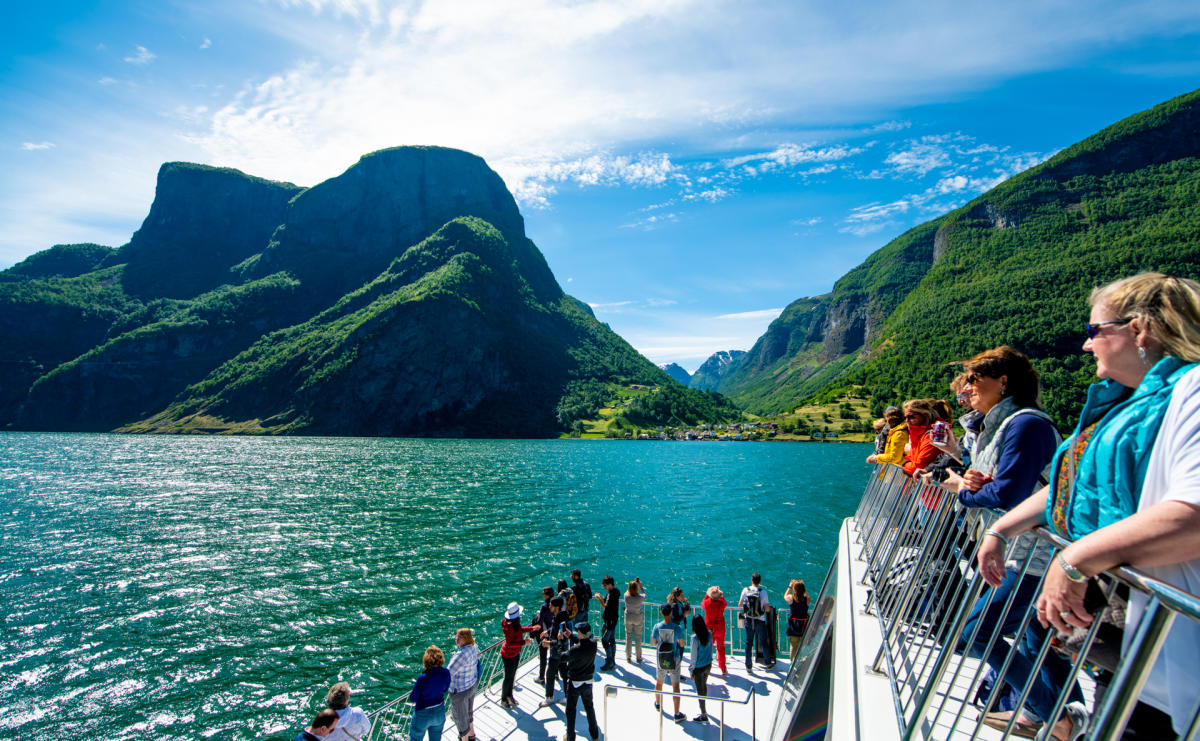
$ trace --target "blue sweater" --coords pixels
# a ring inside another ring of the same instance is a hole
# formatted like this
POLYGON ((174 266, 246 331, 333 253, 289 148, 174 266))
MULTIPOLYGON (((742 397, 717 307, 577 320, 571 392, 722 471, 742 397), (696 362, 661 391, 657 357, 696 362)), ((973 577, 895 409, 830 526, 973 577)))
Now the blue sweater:
POLYGON ((1032 414, 1022 414, 1011 419, 1006 429, 993 480, 982 486, 978 491, 963 490, 958 493, 959 500, 964 506, 1005 509, 1011 509, 1029 496, 1043 484, 1038 481, 1041 473, 1053 456, 1057 446, 1054 427, 1043 418, 1032 414))
POLYGON ((417 710, 440 705, 444 702, 445 694, 449 688, 451 680, 451 673, 444 667, 435 667, 419 675, 410 694, 410 699, 415 705, 417 710))

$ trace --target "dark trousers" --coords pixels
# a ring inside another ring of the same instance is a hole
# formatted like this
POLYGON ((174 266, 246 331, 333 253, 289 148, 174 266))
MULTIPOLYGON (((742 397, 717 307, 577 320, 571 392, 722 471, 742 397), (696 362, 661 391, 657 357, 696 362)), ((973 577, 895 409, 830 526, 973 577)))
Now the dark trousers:
POLYGON ((615 623, 611 625, 605 623, 601 637, 601 642, 606 654, 606 660, 604 666, 610 668, 615 667, 616 657, 615 623))
POLYGON ((502 657, 504 673, 501 699, 516 700, 513 696, 513 689, 516 671, 518 667, 519 660, 519 656, 513 657, 502 657))
POLYGON ((541 646, 543 647, 539 647, 539 678, 545 680, 546 676, 547 659, 548 651, 547 647, 541 646))
POLYGON ((567 674, 567 662, 563 659, 551 655, 548 659, 546 668, 545 679, 545 697, 548 699, 553 699, 556 680, 560 678, 564 684, 564 694, 566 690, 567 674))
POLYGON ((567 681, 566 732, 566 741, 575 741, 575 722, 577 711, 577 700, 581 699, 585 711, 588 724, 590 738, 594 740, 599 737, 599 729, 593 703, 592 683, 586 683, 576 688, 572 682, 567 681))
MULTIPOLYGON (((702 698, 707 695, 707 680, 711 671, 711 663, 710 665, 692 669, 692 676, 695 686, 697 694, 702 698)), ((705 699, 700 699, 699 702, 701 713, 707 715, 705 699)))
POLYGON ((746 664, 748 669, 752 669, 755 652, 754 646, 756 637, 765 663, 769 665, 776 663, 774 653, 767 639, 767 629, 765 620, 747 619, 745 623, 746 637, 746 664))

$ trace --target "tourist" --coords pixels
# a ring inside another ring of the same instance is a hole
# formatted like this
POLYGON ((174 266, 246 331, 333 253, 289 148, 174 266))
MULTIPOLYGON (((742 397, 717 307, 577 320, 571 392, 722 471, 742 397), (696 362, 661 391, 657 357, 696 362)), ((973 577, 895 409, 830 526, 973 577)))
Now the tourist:
POLYGON ((867 458, 867 463, 888 463, 900 466, 904 460, 904 450, 909 441, 909 435, 904 414, 901 409, 892 406, 885 409, 884 418, 888 425, 887 440, 883 454, 873 454, 867 458))
MULTIPOLYGON (((651 629, 651 643, 656 648, 657 664, 655 691, 660 693, 668 675, 671 679, 673 693, 680 693, 680 667, 682 660, 684 641, 684 628, 674 623, 672 619, 673 610, 670 605, 664 604, 660 609, 662 620, 651 629)), ((676 694, 673 698, 674 714, 673 719, 677 722, 681 722, 687 718, 680 711, 680 699, 676 694)), ((656 711, 661 710, 661 694, 656 694, 655 707, 656 711)))
POLYGON ((606 655, 606 660, 600 670, 609 671, 616 668, 616 647, 615 632, 619 617, 620 593, 615 587, 615 579, 611 576, 607 575, 602 578, 602 586, 605 590, 605 595, 595 595, 595 598, 602 604, 602 620, 603 624, 601 642, 604 647, 606 655))
MULTIPOLYGON (((697 694, 702 698, 707 697, 707 680, 711 671, 713 655, 713 637, 707 626, 704 618, 700 615, 696 615, 692 620, 693 635, 690 648, 690 658, 692 669, 692 678, 695 684, 697 694)), ((700 699, 699 704, 701 713, 693 719, 698 722, 708 722, 705 699, 700 699)))
MULTIPOLYGON (((967 507, 1009 510, 1017 506, 1050 478, 1049 464, 1060 439, 1051 419, 1039 409, 1040 387, 1038 374, 1025 354, 1003 345, 980 353, 964 363, 973 408, 984 414, 971 469, 960 476, 951 472, 943 483, 967 507)), ((966 647, 972 656, 982 657, 995 672, 1001 672, 1009 647, 1003 640, 992 640, 993 633, 1010 634, 1018 631, 1051 557, 1048 547, 1029 535, 1020 538, 1007 559, 1005 576, 998 585, 986 589, 974 605, 961 636, 964 641, 975 635, 974 643, 966 647), (983 655, 990 642, 991 651, 983 655), (1027 559, 1024 575, 1020 572, 1027 559)), ((1043 670, 1063 683, 1069 675, 1069 662, 1055 654, 1048 656, 1043 670)), ((1005 680, 1019 691, 1020 685, 1013 682, 1011 672, 1005 680)), ((1033 723, 1028 717, 1022 722, 1033 723)))
POLYGON ((547 665, 545 675, 544 699, 539 703, 539 707, 546 707, 554 703, 556 678, 561 677, 565 696, 567 679, 566 670, 566 662, 569 645, 568 639, 570 634, 569 622, 565 609, 565 601, 560 595, 550 599, 552 618, 551 627, 542 633, 541 645, 547 652, 547 665))
POLYGON ((887 421, 883 418, 877 418, 872 424, 875 433, 874 446, 874 455, 878 456, 883 454, 886 448, 887 435, 889 431, 887 421))
POLYGON ((538 675, 533 681, 538 684, 544 684, 548 649, 542 644, 541 637, 551 626, 553 619, 553 613, 550 607, 550 601, 555 595, 554 589, 549 586, 543 588, 544 602, 540 609, 535 622, 539 629, 532 637, 539 642, 539 670, 538 675))
POLYGON ((789 606, 789 615, 786 630, 790 645, 790 661, 795 661, 809 617, 809 597, 803 580, 792 580, 784 597, 789 606))
POLYGON ((571 589, 575 596, 575 601, 578 612, 572 616, 573 625, 582 622, 589 622, 589 610, 593 592, 589 584, 585 581, 582 578, 580 569, 574 569, 571 573, 572 584, 571 589))
POLYGON ((570 589, 566 580, 560 579, 557 583, 557 595, 563 599, 564 603, 564 610, 568 623, 573 623, 574 618, 578 612, 578 608, 576 602, 575 593, 570 589))
POLYGON ((685 596, 681 587, 677 586, 667 595, 666 604, 671 605, 673 622, 677 625, 686 627, 685 619, 690 611, 690 604, 685 596))
POLYGON ((408 699, 415 705, 410 724, 410 741, 422 741, 428 733, 429 741, 440 741, 445 722, 445 697, 451 683, 451 674, 444 666, 444 653, 435 645, 431 645, 425 650, 422 661, 425 671, 417 677, 408 699))
POLYGON ((714 585, 709 587, 701 604, 706 625, 710 631, 717 653, 718 666, 723 676, 727 676, 725 645, 726 624, 725 613, 728 605, 719 586, 714 585))
POLYGON ((591 634, 591 625, 586 622, 581 622, 576 625, 574 633, 570 637, 571 644, 567 658, 568 676, 566 683, 566 734, 563 741, 573 741, 575 737, 575 724, 578 700, 581 700, 588 724, 590 738, 594 741, 599 738, 599 728, 593 702, 592 686, 595 670, 595 663, 598 647, 595 639, 591 634))
MULTIPOLYGON (((1075 432, 1057 449, 1051 483, 998 520, 981 543, 978 558, 980 571, 990 585, 1004 579, 1004 542, 1041 524, 1074 541, 1059 553, 1048 570, 1037 604, 1038 624, 1063 631, 1090 625, 1092 617, 1082 605, 1087 578, 1119 564, 1130 564, 1194 594, 1200 592, 1200 499, 1197 482, 1200 469, 1200 369, 1200 283, 1152 272, 1116 281, 1093 291, 1084 350, 1093 353, 1100 382, 1091 386, 1075 432)), ((1176 620, 1140 698, 1170 715, 1177 733, 1186 731, 1197 704, 1197 668, 1200 664, 1200 636, 1191 620, 1176 620)), ((1051 730, 1056 739, 1073 739, 1087 731, 1088 716, 1082 706, 1073 702, 1051 730)), ((1134 590, 1126 619, 1126 637, 1134 634, 1146 599, 1134 590)), ((1026 681, 1010 669, 1010 683, 1026 681)), ((1042 688, 1054 700, 1057 687, 1042 688)))
POLYGON ((335 729, 339 719, 337 712, 329 708, 320 711, 315 717, 309 728, 303 730, 295 737, 294 741, 315 741, 328 737, 335 729))
POLYGON ((628 663, 633 663, 633 650, 636 646, 636 663, 642 663, 642 634, 644 627, 644 620, 643 607, 645 600, 645 595, 640 578, 629 582, 625 598, 625 650, 628 663))
POLYGON ((451 677, 449 688, 450 711, 460 737, 460 741, 466 741, 475 737, 473 722, 473 709, 477 686, 481 672, 481 658, 472 630, 464 627, 457 630, 455 636, 455 642, 458 649, 449 661, 447 668, 451 677))
POLYGON ((751 578, 751 585, 742 590, 739 600, 739 605, 746 630, 746 663, 748 673, 753 674, 753 662, 755 654, 755 639, 757 638, 759 650, 762 654, 767 670, 775 665, 775 656, 767 637, 766 615, 769 604, 767 591, 761 585, 761 575, 755 571, 751 578))
POLYGON ((350 705, 351 689, 347 682, 338 682, 329 689, 325 698, 327 706, 338 714, 339 720, 336 728, 328 737, 328 741, 360 741, 370 732, 371 723, 365 712, 350 705))
POLYGON ((957 403, 969 410, 959 421, 964 430, 964 441, 970 436, 970 442, 964 442, 955 436, 949 426, 944 432, 943 440, 931 434, 932 443, 941 453, 938 458, 925 467, 923 477, 938 483, 944 482, 950 472, 961 475, 966 471, 969 461, 969 452, 983 415, 969 406, 972 396, 964 372, 955 377, 951 382, 950 387, 955 394, 957 403), (969 424, 977 425, 973 431, 969 424))
POLYGON ((930 432, 933 424, 940 417, 931 399, 912 399, 903 404, 904 417, 909 439, 909 449, 905 456, 902 466, 906 474, 912 476, 936 459, 940 452, 932 443, 930 432))
POLYGON ((504 673, 500 704, 509 709, 515 709, 517 704, 513 695, 515 678, 523 646, 532 641, 526 637, 527 633, 537 630, 537 625, 521 626, 520 619, 523 609, 516 601, 508 605, 501 624, 504 641, 500 652, 504 673))

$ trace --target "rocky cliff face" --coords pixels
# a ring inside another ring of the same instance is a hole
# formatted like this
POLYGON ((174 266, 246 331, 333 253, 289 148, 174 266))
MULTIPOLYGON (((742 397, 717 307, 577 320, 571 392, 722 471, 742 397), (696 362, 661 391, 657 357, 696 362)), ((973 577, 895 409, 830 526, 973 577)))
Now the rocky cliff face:
POLYGON ((236 279, 230 273, 230 268, 262 250, 278 225, 283 221, 289 200, 302 190, 298 186, 251 177, 236 170, 176 162, 162 164, 158 174, 155 199, 143 224, 120 253, 109 258, 107 264, 124 263, 123 284, 127 293, 142 298, 190 298, 236 279))
POLYGON ((0 427, 33 429, 242 432, 279 434, 543 436, 558 432, 556 407, 572 382, 663 383, 667 378, 559 287, 538 249, 525 237, 521 215, 499 177, 477 156, 441 148, 397 148, 368 155, 340 176, 305 190, 228 170, 178 163, 163 165, 152 211, 129 244, 114 253, 91 250, 49 251, 0 281, 0 427), (65 278, 93 257, 108 267, 65 278))

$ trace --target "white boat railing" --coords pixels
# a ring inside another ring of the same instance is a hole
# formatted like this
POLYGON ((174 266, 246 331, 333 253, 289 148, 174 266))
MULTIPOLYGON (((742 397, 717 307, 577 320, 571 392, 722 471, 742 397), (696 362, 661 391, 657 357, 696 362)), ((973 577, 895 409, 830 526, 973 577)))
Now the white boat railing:
MULTIPOLYGON (((604 718, 603 737, 608 739, 608 697, 615 697, 621 692, 652 694, 659 696, 685 698, 706 702, 720 703, 719 738, 724 741, 725 735, 725 705, 730 704, 751 706, 751 730, 750 741, 757 741, 757 698, 759 687, 758 683, 751 683, 747 696, 739 701, 731 698, 670 691, 623 685, 605 685, 604 692, 603 714, 604 718)), ((658 736, 661 741, 664 731, 664 713, 659 712, 658 736)))
MULTIPOLYGON (((901 738, 979 738, 984 726, 984 709, 994 707, 1011 685, 1017 707, 1040 706, 1046 718, 1060 719, 1068 703, 1084 700, 1079 683, 1095 688, 1087 739, 1120 739, 1175 617, 1200 621, 1200 599, 1126 566, 1102 573, 1092 590, 1096 605, 1092 627, 1065 652, 1055 647, 1054 634, 1036 623, 1036 596, 1040 591, 1046 561, 1068 542, 1042 528, 1009 546, 1011 579, 1022 587, 1012 589, 1002 601, 996 589, 986 591, 986 605, 977 605, 985 585, 973 565, 983 534, 1000 513, 963 507, 954 494, 934 483, 914 481, 893 465, 876 467, 852 525, 870 593, 861 609, 878 619, 883 641, 871 668, 889 677, 901 738), (1148 605, 1124 654, 1117 639, 1098 640, 1107 601, 1127 589, 1147 595, 1148 605), (1102 645, 1111 659, 1110 673, 1099 677, 1084 668, 1100 661, 1102 645), (990 665, 994 673, 989 693, 980 692, 990 665), (1011 560, 1023 545, 1037 544, 1013 564, 1011 560), (963 653, 986 661, 964 662, 963 653)), ((1181 739, 1194 738, 1200 720, 1199 712, 1181 739)), ((1002 735, 1012 736, 1020 713, 1014 712, 1002 735)))

